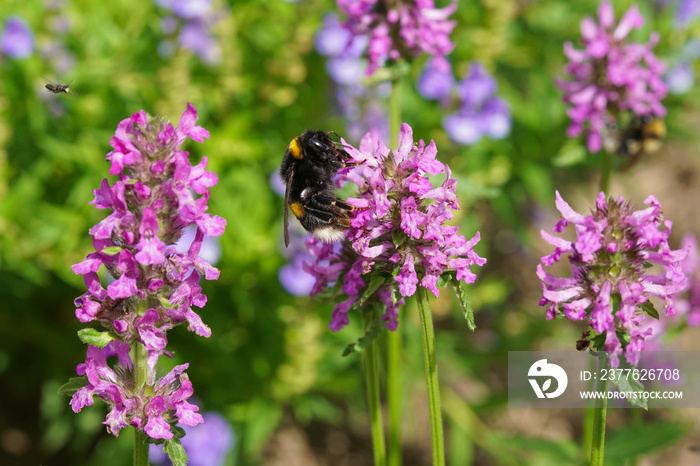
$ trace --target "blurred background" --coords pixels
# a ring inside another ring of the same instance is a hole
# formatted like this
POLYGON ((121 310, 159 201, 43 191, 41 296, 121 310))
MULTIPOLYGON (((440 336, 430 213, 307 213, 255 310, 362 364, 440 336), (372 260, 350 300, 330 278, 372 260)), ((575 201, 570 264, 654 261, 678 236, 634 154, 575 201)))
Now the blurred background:
MULTIPOLYGON (((101 424, 107 411, 101 400, 76 415, 58 390, 86 357, 72 300, 84 292, 84 283, 70 268, 92 250, 88 229, 106 216, 88 204, 108 169, 109 142, 118 122, 141 109, 176 121, 191 101, 211 139, 185 145, 194 161, 205 154, 220 183, 212 189, 209 212, 228 219, 226 232, 212 245, 222 277, 202 285, 209 301, 200 314, 214 334, 207 340, 179 328, 168 334, 177 363, 187 362, 199 407, 217 417, 223 433, 210 433, 210 439, 230 435, 225 465, 366 465, 373 461, 360 358, 341 352, 361 335, 359 315, 351 316, 351 325, 336 334, 327 329, 331 306, 322 299, 310 298, 297 256, 282 247, 282 206, 277 171, 288 142, 306 128, 334 130, 355 145, 372 125, 386 131, 387 88, 362 86, 362 61, 335 60, 332 37, 338 8, 331 0, 117 0, 3 0, 0 4, 0 232, 0 465, 130 465, 133 436, 127 430, 114 439, 101 424), (77 95, 51 94, 44 85, 70 82, 77 95)), ((475 250, 489 261, 468 288, 478 329, 469 332, 453 295, 445 293, 433 301, 446 428, 448 465, 580 464, 586 454, 580 448, 584 413, 579 410, 509 410, 507 406, 507 352, 540 349, 573 350, 585 324, 546 320, 535 266, 552 248, 538 236, 560 218, 554 207, 555 188, 578 212, 587 212, 597 194, 599 157, 588 155, 580 141, 566 139, 568 119, 555 79, 563 77, 563 42, 579 42, 579 24, 584 15, 595 15, 598 1, 460 0, 454 19, 453 79, 432 76, 424 57, 413 62, 402 89, 403 120, 412 125, 416 139, 435 140, 441 161, 448 163, 458 181, 461 210, 453 221, 468 238, 480 230, 482 239, 475 250), (464 106, 449 89, 471 79, 491 79, 495 104, 472 110, 494 124, 483 130, 467 132, 451 118, 464 106)), ((665 217, 674 221, 670 245, 677 249, 684 234, 700 232, 696 201, 700 196, 700 99, 694 75, 700 53, 697 2, 662 0, 638 2, 648 22, 632 36, 645 43, 653 30, 662 34, 654 52, 669 65, 666 125, 670 130, 662 149, 614 176, 611 192, 640 205, 650 193, 660 200, 665 217)), ((615 410, 608 412, 607 464, 699 464, 700 410, 615 410)), ((403 443, 405 465, 429 465, 431 445, 422 351, 415 301, 409 301, 399 320, 405 347, 403 443)), ((699 350, 700 331, 680 317, 668 323, 658 342, 668 349, 699 350)), ((632 2, 614 1, 618 17, 632 2)))

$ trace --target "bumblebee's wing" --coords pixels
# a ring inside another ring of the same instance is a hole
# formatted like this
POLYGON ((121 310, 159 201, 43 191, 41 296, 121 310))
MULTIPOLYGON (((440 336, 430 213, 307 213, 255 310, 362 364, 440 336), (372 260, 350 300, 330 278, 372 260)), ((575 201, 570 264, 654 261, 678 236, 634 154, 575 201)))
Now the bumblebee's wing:
POLYGON ((285 247, 288 247, 290 240, 288 229, 288 225, 289 195, 291 182, 293 175, 293 168, 286 180, 285 192, 284 201, 284 237, 285 247))

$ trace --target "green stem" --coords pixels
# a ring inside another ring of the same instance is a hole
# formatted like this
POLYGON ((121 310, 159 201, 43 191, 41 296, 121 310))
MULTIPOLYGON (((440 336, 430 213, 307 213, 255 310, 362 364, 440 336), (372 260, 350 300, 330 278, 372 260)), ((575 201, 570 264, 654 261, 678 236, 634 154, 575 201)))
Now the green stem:
POLYGON ((601 167, 601 171, 600 190, 604 192, 607 196, 609 193, 609 187, 612 169, 613 169, 613 155, 604 149, 601 153, 602 160, 601 167))
POLYGON ((371 427, 375 466, 386 466, 386 457, 384 431, 382 420, 380 400, 380 393, 377 358, 377 341, 375 338, 364 351, 365 361, 364 365, 366 377, 368 404, 371 423, 371 427))
MULTIPOLYGON (((146 383, 147 375, 147 355, 144 345, 139 342, 135 342, 132 347, 133 353, 134 372, 135 392, 138 393, 146 383)), ((149 447, 146 441, 147 439, 145 432, 139 429, 134 429, 134 458, 133 462, 134 466, 149 466, 149 447)))
MULTIPOLYGON (((402 326, 396 330, 388 332, 387 342, 387 381, 388 423, 388 465, 393 466, 402 466, 401 429, 401 409, 402 387, 401 378, 402 326)), ((392 147, 398 147, 398 138, 401 121, 401 78, 399 77, 392 81, 389 109, 390 140, 392 147)))
POLYGON ((389 109, 390 140, 392 148, 398 148, 398 138, 401 122, 401 94, 402 80, 400 77, 392 81, 392 87, 390 96, 389 109))
POLYGON ((431 432, 433 451, 433 466, 445 466, 444 440, 440 402, 440 397, 436 359, 434 331, 431 312, 427 300, 427 289, 419 287, 417 292, 418 296, 418 306, 420 316, 428 392, 431 424, 431 432))
MULTIPOLYGON (((606 428, 607 404, 607 398, 596 399, 593 417, 591 451, 591 466, 602 466, 604 461, 605 432, 606 428)), ((607 354, 601 353, 598 360, 598 373, 607 366, 607 354)), ((603 380, 598 380, 597 387, 599 392, 606 392, 608 385, 607 379, 603 380)))
POLYGON ((387 339, 387 383, 389 420, 388 425, 388 462, 389 466, 401 466, 402 462, 401 435, 401 397, 402 393, 401 374, 401 358, 402 342, 401 325, 397 330, 388 332, 387 339))

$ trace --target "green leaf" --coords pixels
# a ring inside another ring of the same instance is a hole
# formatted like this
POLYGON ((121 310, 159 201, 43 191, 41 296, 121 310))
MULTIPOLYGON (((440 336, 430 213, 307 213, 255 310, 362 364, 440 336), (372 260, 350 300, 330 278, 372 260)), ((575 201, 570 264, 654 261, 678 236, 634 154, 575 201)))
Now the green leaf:
POLYGON ((436 284, 438 287, 442 287, 446 286, 447 283, 451 281, 454 276, 451 272, 446 272, 439 276, 436 284))
POLYGON ((64 395, 71 396, 79 390, 88 384, 87 376, 80 377, 74 377, 70 378, 68 382, 61 386, 58 391, 58 394, 64 395))
POLYGON ((168 456, 173 466, 187 466, 187 461, 188 457, 179 439, 169 439, 164 443, 163 450, 168 456))
POLYGON ((375 271, 371 276, 369 284, 361 297, 355 304, 353 307, 359 307, 363 306, 366 301, 373 295, 378 288, 386 282, 387 278, 380 271, 375 271))
POLYGON ((622 464, 627 460, 635 457, 652 453, 667 448, 685 437, 688 432, 688 427, 678 423, 668 422, 656 422, 629 426, 610 431, 606 436, 604 464, 622 464))
POLYGON ((552 164, 557 167, 568 167, 582 163, 586 160, 587 152, 583 145, 581 143, 579 139, 568 139, 566 143, 561 148, 559 152, 552 161, 552 164))
POLYGON ((85 328, 78 331, 78 336, 84 343, 92 345, 101 348, 108 344, 109 342, 118 338, 117 335, 112 332, 101 332, 95 329, 91 328, 85 328))
MULTIPOLYGON (((620 392, 628 392, 641 393, 645 392, 644 386, 639 381, 634 379, 631 374, 626 378, 616 378, 611 381, 614 386, 617 386, 620 392)), ((632 396, 626 398, 631 405, 637 406, 646 410, 648 409, 647 399, 641 396, 636 397, 632 396)), ((619 369, 634 368, 624 361, 620 361, 619 369)))
POLYGON ((175 308, 175 304, 174 306, 168 299, 163 296, 159 296, 159 300, 161 305, 165 308, 167 309, 171 309, 175 308))
POLYGON ((641 305, 642 310, 648 314, 651 317, 657 320, 659 320, 659 313, 655 308, 653 304, 649 300, 641 305))
MULTIPOLYGON (((172 441, 179 440, 184 437, 185 437, 186 433, 183 428, 173 424, 176 421, 170 421, 170 430, 173 436, 170 440, 172 441)), ((146 443, 150 444, 159 445, 163 445, 169 440, 158 438, 158 439, 150 437, 151 436, 146 435, 146 443)))
POLYGON ((342 355, 347 356, 353 353, 362 351, 364 348, 368 347, 373 340, 378 336, 382 328, 381 309, 381 305, 377 304, 371 308, 364 311, 371 313, 371 319, 368 327, 365 331, 364 335, 355 342, 347 346, 342 355))
POLYGON ((115 255, 120 253, 123 248, 122 248, 118 246, 110 246, 102 249, 100 252, 109 255, 115 255))
POLYGON ((606 336, 606 332, 601 332, 603 333, 598 334, 593 337, 589 338, 591 342, 591 347, 599 351, 602 351, 604 347, 605 343, 606 336))
POLYGON ((450 281, 457 296, 469 329, 474 331, 476 327, 474 320, 473 310, 465 289, 465 282, 456 280, 453 276, 450 281))

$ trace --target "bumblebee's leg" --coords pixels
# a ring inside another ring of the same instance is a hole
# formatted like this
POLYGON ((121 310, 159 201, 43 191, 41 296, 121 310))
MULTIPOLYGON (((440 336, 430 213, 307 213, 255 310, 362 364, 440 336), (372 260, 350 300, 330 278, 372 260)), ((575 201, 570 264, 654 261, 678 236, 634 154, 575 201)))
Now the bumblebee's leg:
POLYGON ((323 218, 328 219, 326 223, 339 226, 343 228, 349 228, 351 225, 348 216, 348 212, 354 210, 354 208, 342 200, 323 195, 316 195, 308 200, 306 208, 318 217, 323 213, 323 218))
POLYGON ((317 194, 309 199, 308 201, 311 206, 315 204, 321 208, 327 207, 328 208, 335 208, 346 211, 351 211, 355 209, 345 202, 337 198, 321 194, 317 194))

